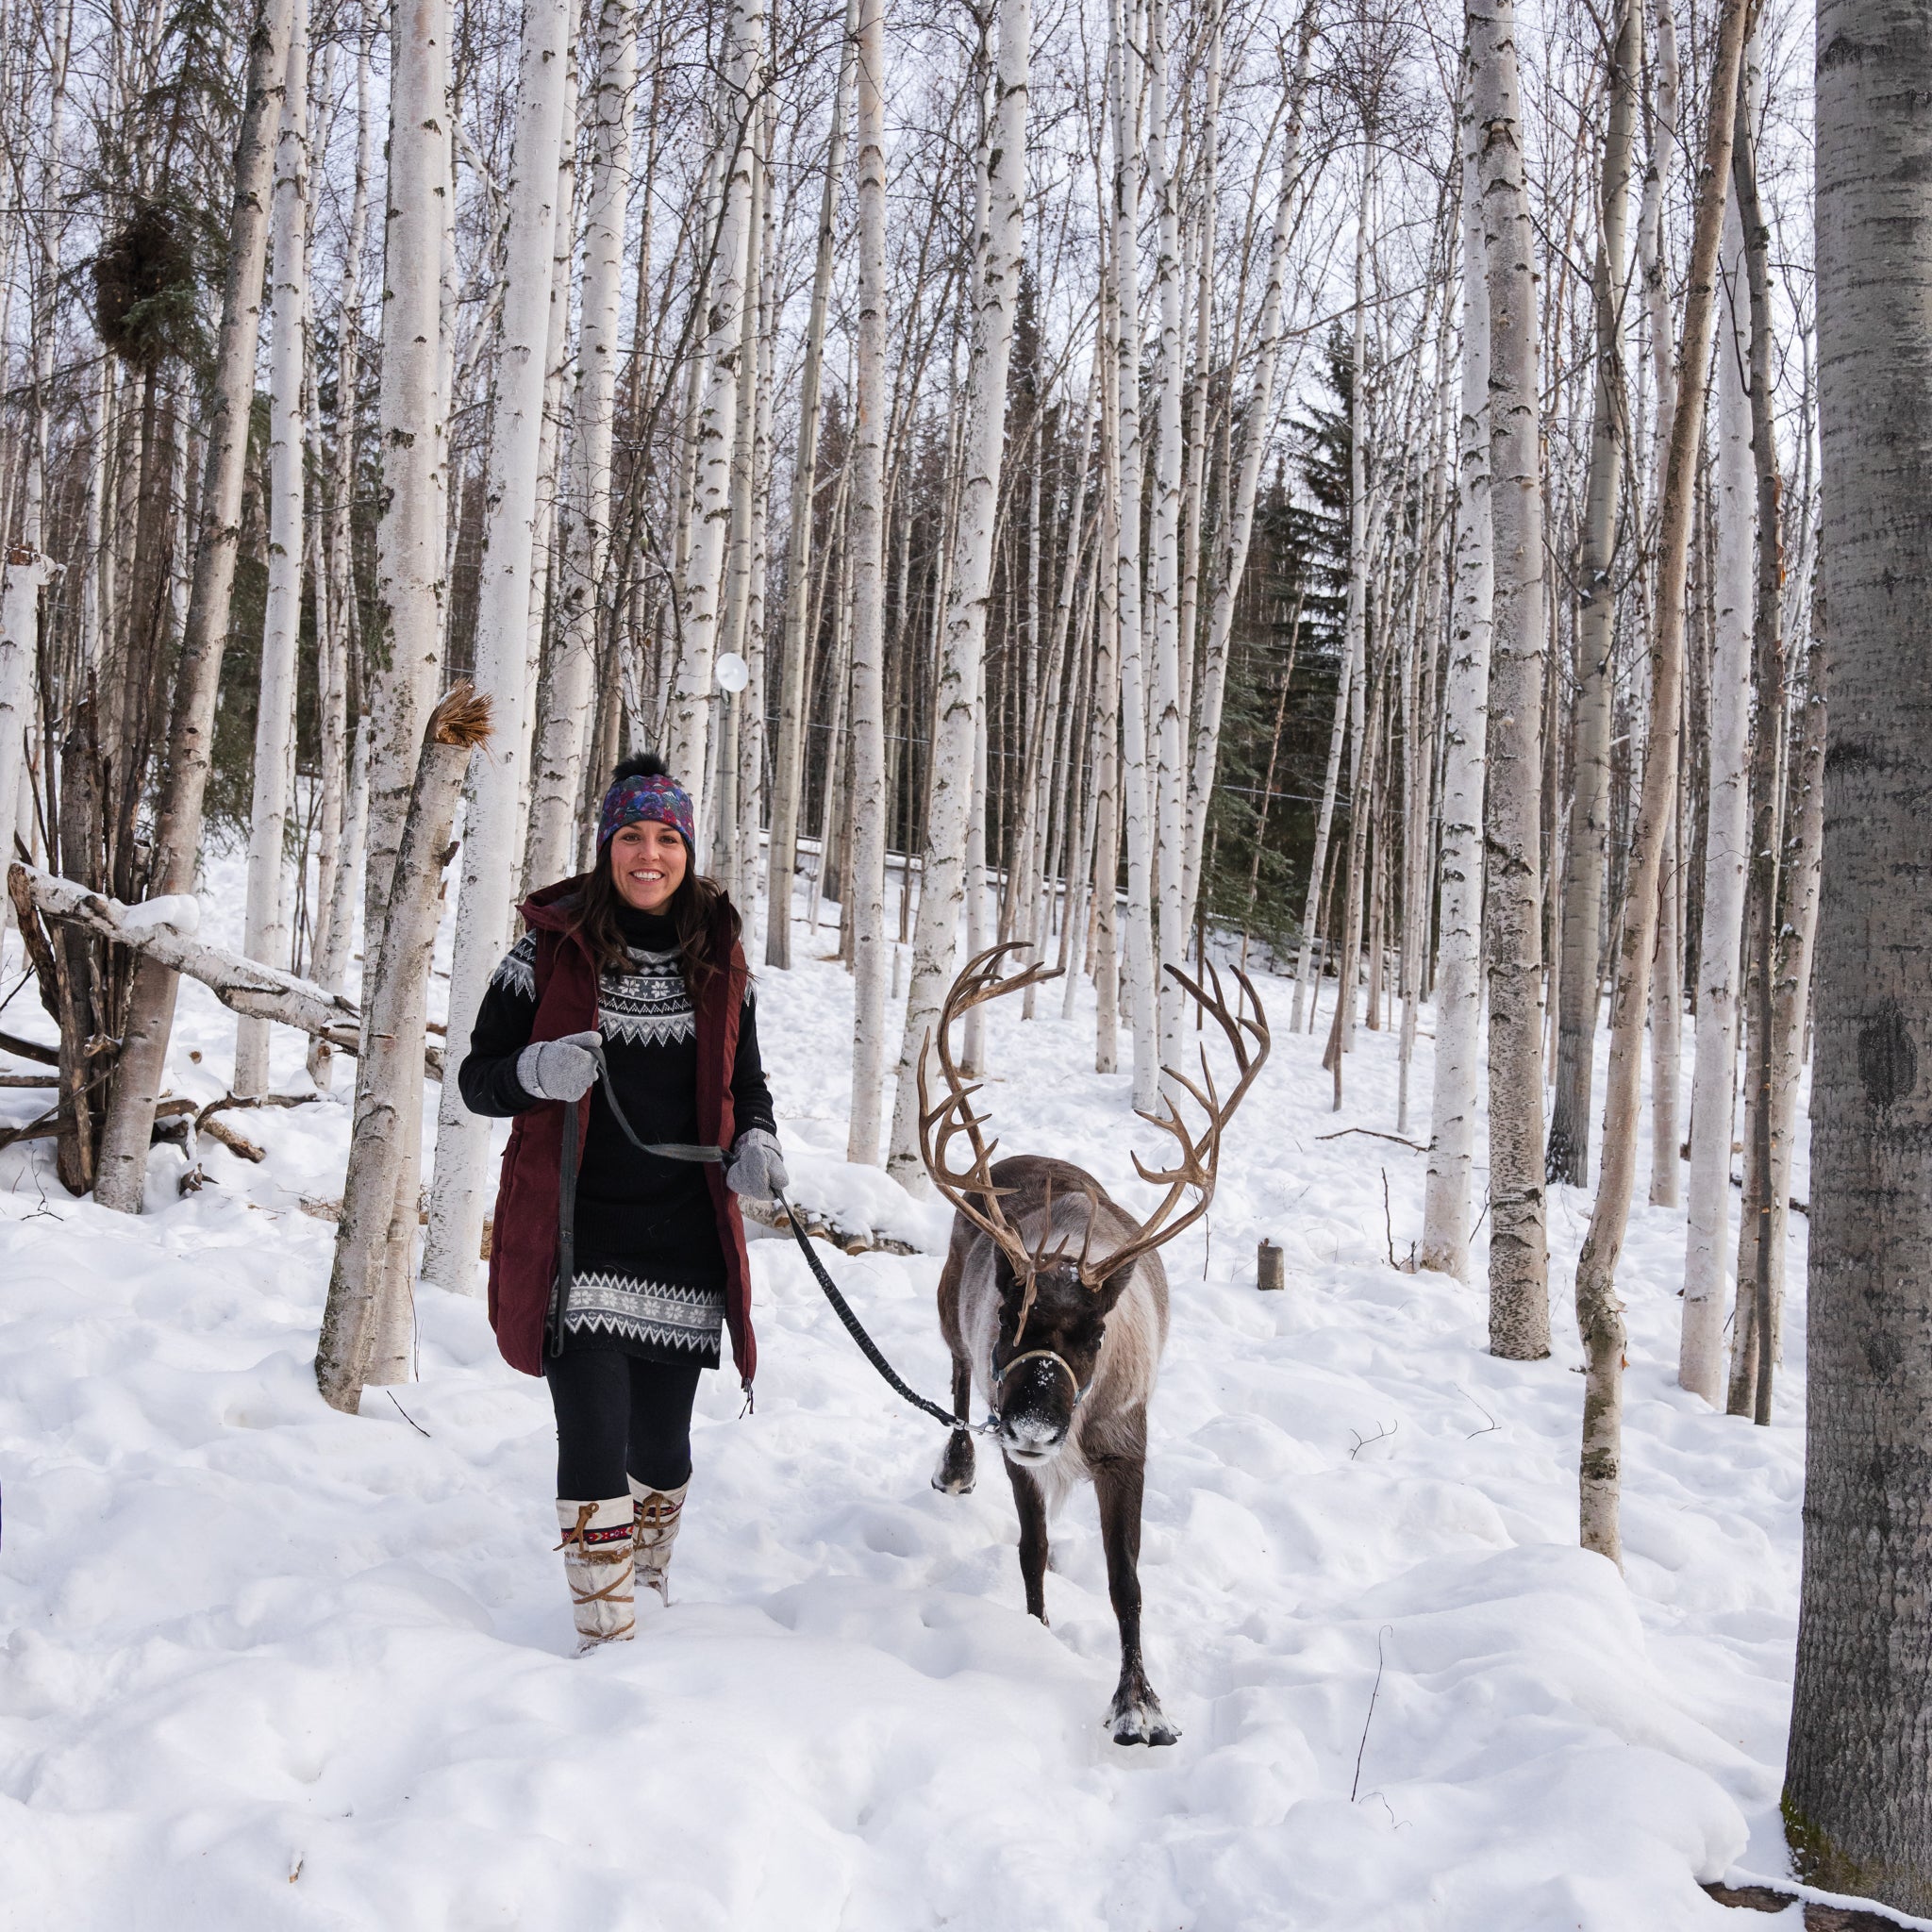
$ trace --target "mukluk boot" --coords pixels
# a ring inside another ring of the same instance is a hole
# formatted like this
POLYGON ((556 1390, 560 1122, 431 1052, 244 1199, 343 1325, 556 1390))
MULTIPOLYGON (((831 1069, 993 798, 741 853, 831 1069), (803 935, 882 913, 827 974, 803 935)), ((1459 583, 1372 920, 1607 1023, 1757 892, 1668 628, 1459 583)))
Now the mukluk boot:
POLYGON ((607 1642, 632 1639, 634 1632, 634 1507, 630 1496, 587 1502, 558 1498, 557 1507, 568 1578, 580 1656, 607 1642))
POLYGON ((638 1581, 652 1590, 668 1606, 668 1572, 681 1520, 682 1507, 690 1486, 689 1480, 670 1491, 656 1491, 632 1478, 628 1479, 635 1513, 635 1573, 638 1581))

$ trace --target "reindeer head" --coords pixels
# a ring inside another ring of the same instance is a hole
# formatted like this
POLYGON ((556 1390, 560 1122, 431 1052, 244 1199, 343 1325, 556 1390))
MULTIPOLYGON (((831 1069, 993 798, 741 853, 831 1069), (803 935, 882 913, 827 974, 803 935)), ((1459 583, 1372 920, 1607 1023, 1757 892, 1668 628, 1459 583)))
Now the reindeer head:
MULTIPOLYGON (((1133 1156, 1141 1178, 1168 1191, 1152 1216, 1095 1253, 1096 1224, 1103 1219, 1102 1198, 1093 1183, 1076 1169, 1057 1196, 1049 1172, 1044 1195, 1009 1217, 1001 1202, 1017 1191, 991 1178, 996 1142, 987 1143, 970 1098, 979 1088, 962 1084, 950 1050, 953 1022, 983 1001, 1058 975, 1037 964, 1003 981, 998 964, 1014 943, 991 948, 971 960, 945 998, 940 1018, 935 1057, 947 1091, 936 1105, 929 1097, 924 1053, 919 1069, 921 1148, 925 1167, 944 1198, 991 1242, 1000 1316, 988 1372, 1004 1451, 1021 1464, 1045 1463, 1059 1452, 1095 1374, 1108 1316, 1128 1286, 1141 1260, 1202 1216, 1213 1197, 1222 1131, 1259 1071, 1271 1045, 1265 1017, 1252 983, 1237 969, 1241 994, 1231 1011, 1211 962, 1198 983, 1172 965, 1167 970, 1217 1024, 1233 1048, 1240 1080, 1224 1103, 1219 1097, 1204 1047, 1199 1083, 1173 1069, 1162 1069, 1174 1088, 1192 1098, 1208 1117, 1205 1128, 1191 1133, 1171 1100, 1141 1117, 1176 1140, 1180 1153, 1173 1168, 1156 1170, 1133 1156), (956 1169, 946 1158, 954 1140, 964 1139, 972 1158, 969 1166, 956 1169), (1194 1202, 1176 1217, 1175 1210, 1191 1189, 1194 1202)), ((1109 1202, 1107 1220, 1125 1221, 1109 1202)))

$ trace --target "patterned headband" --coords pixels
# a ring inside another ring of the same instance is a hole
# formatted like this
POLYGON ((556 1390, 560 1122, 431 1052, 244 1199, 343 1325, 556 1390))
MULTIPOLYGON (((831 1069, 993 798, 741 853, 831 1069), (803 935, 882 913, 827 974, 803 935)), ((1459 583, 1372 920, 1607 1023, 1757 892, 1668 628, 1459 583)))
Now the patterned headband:
POLYGON ((694 850, 694 812, 690 795, 673 777, 661 774, 626 776, 611 786, 606 795, 600 815, 598 847, 601 852, 621 826, 652 820, 672 825, 694 850))

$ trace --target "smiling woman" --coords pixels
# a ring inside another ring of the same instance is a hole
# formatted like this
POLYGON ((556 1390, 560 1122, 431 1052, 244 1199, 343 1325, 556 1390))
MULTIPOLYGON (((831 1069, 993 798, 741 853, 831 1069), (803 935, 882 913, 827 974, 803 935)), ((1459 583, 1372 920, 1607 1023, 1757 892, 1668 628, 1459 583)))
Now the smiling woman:
POLYGON ((668 1566, 691 1474, 690 1420, 700 1370, 719 1365, 723 1328, 747 1390, 756 1365, 739 1194, 770 1199, 785 1182, 737 913, 721 889, 695 871, 691 800, 657 758, 645 754, 619 764, 601 809, 597 858, 591 873, 536 891, 521 909, 527 930, 500 964, 484 997, 458 1077, 465 1103, 477 1114, 515 1116, 497 1200, 491 1267, 490 1315, 507 1361, 549 1382, 558 1427, 558 1514, 582 1647, 632 1636, 636 1575, 668 1601, 668 1566), (576 1125, 572 1270, 558 1268, 566 1121, 576 1125), (620 1129, 616 1108, 643 1142, 710 1145, 730 1152, 728 1167, 675 1161, 641 1150, 620 1129))

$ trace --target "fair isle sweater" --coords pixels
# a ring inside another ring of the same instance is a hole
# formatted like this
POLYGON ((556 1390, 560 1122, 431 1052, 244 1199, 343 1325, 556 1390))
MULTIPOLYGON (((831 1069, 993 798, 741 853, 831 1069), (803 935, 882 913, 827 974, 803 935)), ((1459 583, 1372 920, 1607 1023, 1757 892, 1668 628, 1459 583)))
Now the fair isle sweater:
MULTIPOLYGON (((560 1340, 562 1348, 610 1347, 646 1359, 718 1365, 726 1268, 703 1168, 641 1153, 617 1127, 600 1081, 591 1089, 588 1130, 578 1176, 575 1221, 575 1274, 560 1340)), ((690 1143, 697 1139, 695 1015, 677 965, 675 929, 670 918, 624 909, 619 921, 630 952, 628 966, 600 977, 598 1023, 610 1081, 625 1117, 643 1141, 690 1143)), ((466 1105, 480 1115, 508 1116, 540 1104, 516 1079, 517 1056, 529 1041, 537 1007, 534 935, 525 934, 497 966, 480 1008, 458 1080, 466 1105)), ((758 1051, 754 995, 747 991, 731 1082, 737 1130, 776 1127, 758 1051)))

